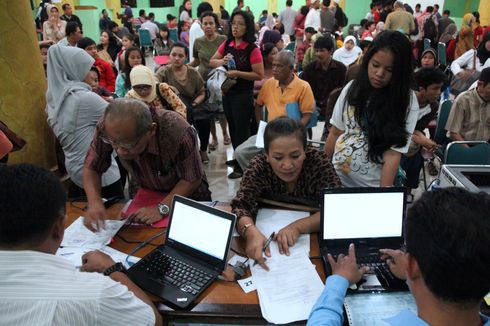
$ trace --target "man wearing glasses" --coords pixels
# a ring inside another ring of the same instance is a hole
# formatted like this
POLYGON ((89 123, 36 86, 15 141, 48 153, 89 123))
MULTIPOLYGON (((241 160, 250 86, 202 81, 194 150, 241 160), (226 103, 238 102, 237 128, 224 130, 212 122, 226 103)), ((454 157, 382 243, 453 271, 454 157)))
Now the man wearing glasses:
POLYGON ((146 104, 141 101, 129 99, 116 99, 107 107, 103 119, 99 122, 84 164, 83 179, 88 201, 88 210, 85 216, 85 223, 88 228, 97 229, 102 225, 106 216, 100 193, 100 176, 108 168, 113 150, 115 150, 123 165, 140 188, 165 194, 165 198, 155 206, 140 208, 133 216, 135 222, 150 224, 157 222, 169 212, 173 196, 177 194, 196 200, 207 201, 212 199, 205 173, 203 169, 197 145, 197 141, 194 130, 179 114, 169 110, 150 110, 146 104))

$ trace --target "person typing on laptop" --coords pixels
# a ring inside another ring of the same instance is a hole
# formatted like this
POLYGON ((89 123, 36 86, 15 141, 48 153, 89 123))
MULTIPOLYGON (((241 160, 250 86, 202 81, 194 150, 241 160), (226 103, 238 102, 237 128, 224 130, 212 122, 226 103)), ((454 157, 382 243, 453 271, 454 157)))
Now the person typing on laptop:
POLYGON ((162 325, 162 318, 146 294, 129 279, 122 271, 121 265, 115 264, 110 257, 98 251, 89 252, 83 258, 82 270, 89 272, 103 272, 107 276, 97 273, 86 273, 78 271, 74 266, 63 258, 54 255, 62 242, 65 226, 65 212, 66 194, 57 177, 45 169, 27 164, 10 166, 0 164, 0 324, 5 325, 162 325))
MULTIPOLYGON (((471 193, 461 188, 445 188, 425 193, 408 211, 404 226, 406 246, 405 251, 388 249, 381 249, 382 258, 386 259, 391 271, 398 277, 406 280, 417 306, 417 316, 408 310, 404 310, 395 316, 384 320, 391 325, 490 325, 490 318, 480 313, 480 302, 484 295, 490 291, 490 280, 488 273, 490 262, 490 236, 490 195, 483 193, 471 193)), ((330 256, 333 273, 327 280, 325 289, 313 308, 308 321, 308 325, 343 325, 342 309, 343 299, 349 285, 357 282, 362 274, 356 263, 354 248, 350 248, 348 257, 339 256, 336 263, 330 256)))
MULTIPOLYGON (((265 153, 257 155, 251 162, 244 175, 236 196, 231 202, 232 212, 237 215, 237 231, 246 241, 246 255, 255 260, 262 266, 267 269, 263 255, 263 251, 267 238, 255 226, 255 220, 259 207, 259 198, 267 198, 283 202, 291 202, 292 198, 296 204, 300 199, 319 205, 318 201, 323 187, 341 187, 340 180, 327 156, 321 151, 312 147, 307 147, 307 140, 306 131, 301 122, 285 117, 281 117, 269 122, 265 130, 264 137, 264 145, 265 153)), ((278 243, 280 252, 289 256, 289 247, 294 245, 301 233, 318 232, 320 224, 320 213, 316 213, 290 224, 276 233, 274 239, 278 243)), ((270 256, 269 248, 265 248, 265 255, 270 256)))

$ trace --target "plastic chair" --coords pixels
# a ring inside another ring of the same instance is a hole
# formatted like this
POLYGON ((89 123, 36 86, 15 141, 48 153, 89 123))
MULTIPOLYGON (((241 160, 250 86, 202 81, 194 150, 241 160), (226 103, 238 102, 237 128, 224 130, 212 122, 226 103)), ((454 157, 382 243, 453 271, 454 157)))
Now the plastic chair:
POLYGON ((424 38, 423 43, 424 51, 429 48, 431 47, 431 40, 426 38, 424 38))
POLYGON ((452 105, 452 100, 445 100, 441 105, 438 116, 434 139, 436 143, 441 145, 441 149, 438 149, 435 153, 441 160, 443 159, 445 146, 451 141, 446 135, 446 131, 445 126, 448 119, 449 115, 452 105))
POLYGON ((171 28, 173 29, 169 29, 169 34, 170 40, 171 38, 174 42, 178 42, 179 41, 178 36, 178 30, 175 28, 171 28))
POLYGON ((286 46, 286 50, 288 50, 294 53, 295 53, 295 42, 291 42, 286 46))
POLYGON ((444 68, 447 64, 446 55, 446 45, 443 43, 439 42, 438 44, 437 51, 437 59, 439 63, 440 66, 444 66, 444 68))
POLYGON ((151 39, 151 36, 149 30, 145 29, 139 29, 139 39, 140 45, 141 47, 146 49, 150 47, 153 47, 153 43, 151 39))
POLYGON ((445 152, 444 159, 444 164, 471 165, 490 165, 490 144, 484 141, 455 141, 448 144, 445 152), (466 144, 474 146, 468 147, 462 146, 466 144))

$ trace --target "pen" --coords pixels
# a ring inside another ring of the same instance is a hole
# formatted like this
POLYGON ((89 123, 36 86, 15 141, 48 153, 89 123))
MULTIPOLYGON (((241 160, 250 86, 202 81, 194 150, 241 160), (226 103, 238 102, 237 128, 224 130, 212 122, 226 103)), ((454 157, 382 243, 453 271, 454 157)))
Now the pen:
MULTIPOLYGON (((272 240, 275 235, 275 232, 273 232, 266 241, 262 250, 262 253, 266 253, 265 252, 267 248, 270 244, 272 240)), ((254 267, 257 263, 257 260, 256 259, 253 265, 254 267)))

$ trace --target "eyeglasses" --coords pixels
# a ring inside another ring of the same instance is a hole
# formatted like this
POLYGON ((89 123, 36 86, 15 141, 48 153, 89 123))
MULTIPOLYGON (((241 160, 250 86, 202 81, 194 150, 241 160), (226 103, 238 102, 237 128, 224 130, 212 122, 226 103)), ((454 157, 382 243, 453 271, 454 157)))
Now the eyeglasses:
POLYGON ((125 144, 118 142, 112 140, 104 136, 100 136, 100 139, 105 143, 110 145, 114 148, 120 148, 124 150, 125 151, 130 151, 136 147, 144 136, 145 136, 146 132, 139 137, 137 141, 131 144, 125 144))
POLYGON ((153 87, 150 85, 137 85, 133 86, 133 88, 135 91, 147 91, 151 89, 153 87))

